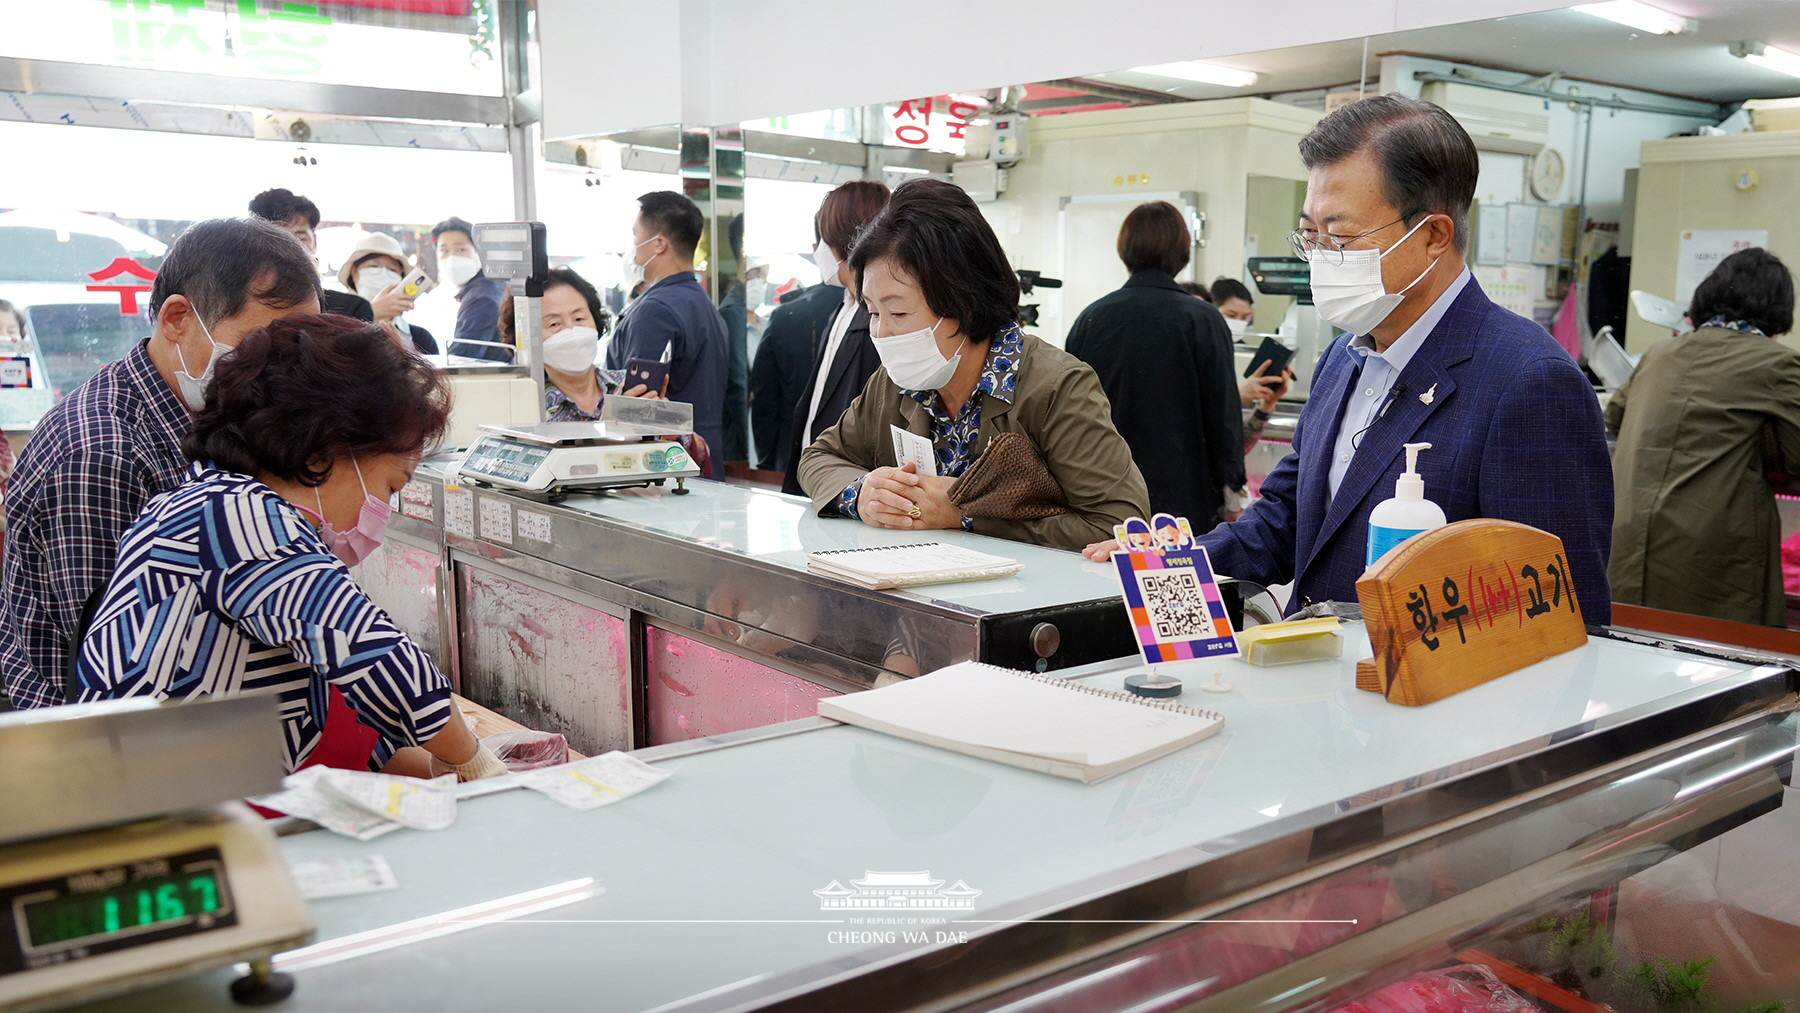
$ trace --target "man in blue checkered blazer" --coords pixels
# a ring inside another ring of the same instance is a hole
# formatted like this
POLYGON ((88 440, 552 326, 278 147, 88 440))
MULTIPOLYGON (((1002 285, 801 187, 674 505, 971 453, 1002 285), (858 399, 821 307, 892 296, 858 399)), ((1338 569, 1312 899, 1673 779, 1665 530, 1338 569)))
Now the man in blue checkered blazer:
POLYGON ((1541 326, 1492 303, 1466 268, 1468 218, 1478 171, 1476 151, 1466 132, 1442 108, 1389 94, 1354 103, 1325 118, 1299 145, 1310 176, 1295 247, 1311 264, 1314 300, 1322 316, 1346 331, 1319 358, 1309 399, 1293 435, 1293 451, 1263 481, 1260 500, 1236 522, 1221 525, 1201 539, 1219 573, 1272 585, 1293 581, 1290 611, 1323 600, 1356 601, 1355 582, 1364 570, 1369 517, 1374 507, 1394 494, 1408 442, 1431 442, 1419 461, 1427 495, 1450 519, 1497 518, 1529 524, 1561 537, 1584 618, 1591 625, 1610 621, 1611 599, 1607 575, 1613 505, 1610 459, 1596 395, 1577 366, 1541 326))

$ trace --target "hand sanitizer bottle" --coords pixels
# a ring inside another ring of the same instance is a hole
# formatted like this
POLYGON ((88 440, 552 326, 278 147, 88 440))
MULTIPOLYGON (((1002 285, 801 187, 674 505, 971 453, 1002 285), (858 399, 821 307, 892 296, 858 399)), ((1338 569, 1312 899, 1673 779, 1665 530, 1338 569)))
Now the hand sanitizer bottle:
POLYGON ((1371 514, 1367 540, 1366 565, 1372 566, 1390 551, 1408 538, 1446 524, 1446 518, 1440 506, 1424 498, 1424 483, 1417 471, 1418 452, 1431 448, 1431 443, 1410 443, 1405 445, 1407 470, 1398 478, 1394 497, 1384 501, 1375 507, 1371 514))

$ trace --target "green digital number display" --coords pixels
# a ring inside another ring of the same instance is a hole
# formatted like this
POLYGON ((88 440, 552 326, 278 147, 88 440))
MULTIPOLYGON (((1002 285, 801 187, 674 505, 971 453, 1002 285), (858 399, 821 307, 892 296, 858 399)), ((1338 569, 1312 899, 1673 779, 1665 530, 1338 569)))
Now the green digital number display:
POLYGON ((213 915, 221 906, 221 888, 217 866, 201 866, 184 871, 155 876, 104 889, 65 894, 22 905, 29 945, 35 948, 59 947, 77 941, 105 938, 150 929, 176 925, 213 915))

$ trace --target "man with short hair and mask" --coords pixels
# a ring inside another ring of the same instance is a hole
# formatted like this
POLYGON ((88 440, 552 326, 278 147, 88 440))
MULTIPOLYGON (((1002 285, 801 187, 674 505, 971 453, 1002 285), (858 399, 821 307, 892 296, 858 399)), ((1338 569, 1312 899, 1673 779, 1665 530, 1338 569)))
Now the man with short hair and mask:
MULTIPOLYGON (((1323 601, 1356 602, 1356 582, 1365 569, 1370 513, 1393 494, 1409 442, 1432 444, 1418 459, 1427 497, 1439 505, 1449 521, 1492 517, 1531 525, 1560 537, 1583 616, 1590 625, 1610 622, 1611 598, 1607 575, 1613 508, 1611 465, 1598 400, 1579 368, 1542 327, 1491 302, 1465 265, 1469 213, 1478 172, 1477 151, 1465 130, 1442 107, 1396 94, 1354 102, 1325 118, 1299 144, 1310 177, 1293 245, 1310 266, 1313 301, 1322 318, 1345 332, 1322 355, 1288 455, 1261 484, 1261 499, 1236 520, 1199 538, 1219 573, 1268 585, 1293 583, 1289 612, 1323 601)), ((1090 557, 1103 557, 1102 542, 1088 549, 1090 557)))
POLYGON ((0 670, 12 705, 21 708, 64 704, 69 645, 78 630, 84 607, 112 575, 120 537, 152 496, 181 484, 188 466, 180 447, 219 361, 244 335, 279 317, 321 311, 318 277, 310 254, 283 228, 257 218, 207 220, 189 227, 173 243, 156 276, 151 295, 152 335, 63 398, 41 421, 18 462, 6 500, 7 534, 0 586, 0 670))
POLYGON ((452 216, 434 227, 430 234, 436 250, 438 283, 453 291, 458 304, 453 339, 448 348, 448 354, 509 363, 513 361, 512 349, 498 339, 499 306, 504 290, 501 284, 486 276, 473 237, 473 226, 463 219, 452 216))
MULTIPOLYGON (((632 358, 668 362, 671 373, 665 398, 693 405, 695 431, 710 448, 723 448, 728 352, 726 324, 694 275, 694 257, 705 223, 697 206, 685 196, 671 191, 658 191, 640 196, 640 213, 632 225, 632 249, 627 255, 628 286, 641 277, 647 288, 621 318, 606 353, 605 367, 622 371, 632 358)), ((715 450, 706 478, 723 478, 723 457, 715 450)))

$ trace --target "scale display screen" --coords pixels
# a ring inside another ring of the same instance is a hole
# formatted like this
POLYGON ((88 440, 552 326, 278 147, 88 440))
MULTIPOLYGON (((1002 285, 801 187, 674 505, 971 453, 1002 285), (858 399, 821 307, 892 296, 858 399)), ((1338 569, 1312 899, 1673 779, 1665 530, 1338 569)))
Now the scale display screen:
POLYGON ((549 455, 551 448, 490 436, 483 436, 478 439, 473 449, 462 466, 463 472, 497 478, 515 483, 526 483, 549 455))
POLYGON ((83 870, 53 879, 0 887, 0 896, 12 917, 0 941, 12 944, 0 949, 0 974, 230 926, 237 924, 221 853, 216 847, 197 851, 83 870))

